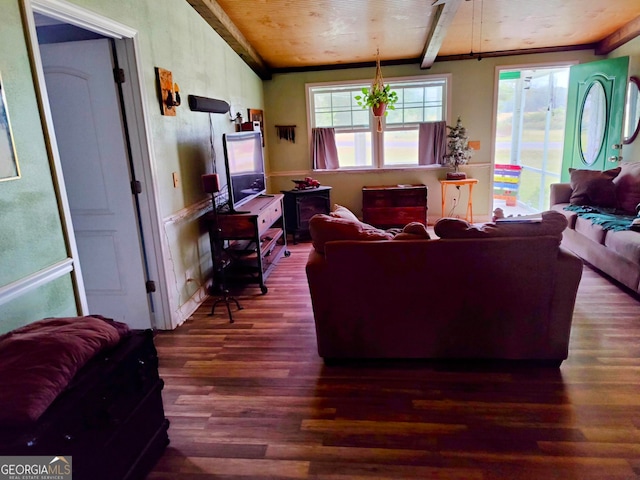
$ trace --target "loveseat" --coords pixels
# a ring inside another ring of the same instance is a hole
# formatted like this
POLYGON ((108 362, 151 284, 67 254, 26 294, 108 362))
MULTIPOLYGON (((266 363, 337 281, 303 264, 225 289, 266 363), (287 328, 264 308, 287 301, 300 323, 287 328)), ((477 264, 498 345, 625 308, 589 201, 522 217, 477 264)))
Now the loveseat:
POLYGON ((562 213, 568 219, 568 225, 563 234, 562 244, 588 263, 616 280, 636 293, 640 293, 640 232, 632 230, 630 225, 636 214, 636 208, 640 203, 640 162, 628 162, 606 172, 571 170, 571 183, 559 183, 551 185, 550 198, 551 209, 562 213), (616 213, 612 217, 598 214, 599 211, 616 213))
POLYGON ((487 359, 540 360, 559 365, 567 356, 575 298, 582 271, 582 263, 577 257, 560 246, 561 234, 567 223, 564 216, 555 212, 545 212, 541 223, 473 226, 459 219, 442 219, 435 226, 438 239, 421 238, 416 229, 389 238, 385 232, 377 232, 346 219, 317 214, 310 220, 310 230, 314 247, 309 255, 306 269, 315 320, 318 353, 327 362, 344 359, 410 358, 415 359, 487 359))

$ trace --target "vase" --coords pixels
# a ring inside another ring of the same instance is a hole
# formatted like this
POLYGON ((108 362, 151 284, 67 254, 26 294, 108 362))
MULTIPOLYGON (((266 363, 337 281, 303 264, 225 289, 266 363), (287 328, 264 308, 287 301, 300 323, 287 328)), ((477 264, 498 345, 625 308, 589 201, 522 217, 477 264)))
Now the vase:
POLYGON ((381 117, 385 115, 385 113, 387 105, 386 103, 382 103, 377 106, 373 106, 372 109, 373 115, 377 117, 381 117))

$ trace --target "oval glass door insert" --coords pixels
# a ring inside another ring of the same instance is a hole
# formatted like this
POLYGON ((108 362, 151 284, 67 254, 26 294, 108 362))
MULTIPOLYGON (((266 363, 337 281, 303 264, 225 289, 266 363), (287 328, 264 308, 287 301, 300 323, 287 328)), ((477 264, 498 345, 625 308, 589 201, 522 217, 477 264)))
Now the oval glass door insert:
POLYGON ((587 165, 594 165, 602 146, 605 132, 606 112, 606 98, 604 88, 600 82, 594 81, 588 89, 582 108, 580 126, 580 150, 583 162, 587 165))

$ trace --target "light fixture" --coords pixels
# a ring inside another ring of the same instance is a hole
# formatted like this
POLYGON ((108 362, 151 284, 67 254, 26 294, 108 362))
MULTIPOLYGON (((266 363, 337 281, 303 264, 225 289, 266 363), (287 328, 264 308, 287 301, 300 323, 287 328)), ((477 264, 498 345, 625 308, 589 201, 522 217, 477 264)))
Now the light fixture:
POLYGON ((181 98, 179 92, 179 87, 177 83, 173 83, 173 90, 167 90, 167 96, 165 100, 165 104, 166 104, 168 108, 176 107, 181 105, 181 98))

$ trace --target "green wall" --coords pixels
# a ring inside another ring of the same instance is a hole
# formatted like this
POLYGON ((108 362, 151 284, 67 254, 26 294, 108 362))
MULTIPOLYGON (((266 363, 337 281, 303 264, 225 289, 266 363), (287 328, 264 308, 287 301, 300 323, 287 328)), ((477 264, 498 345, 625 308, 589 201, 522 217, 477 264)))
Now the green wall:
MULTIPOLYGON (((0 22, 0 73, 21 174, 21 179, 0 182, 0 287, 9 285, 38 271, 54 265, 67 257, 65 243, 41 125, 34 86, 32 79, 18 1, 2 0, 0 4, 3 12, 0 22)), ((28 296, 0 305, 0 332, 5 331, 34 317, 39 318, 44 315, 75 312, 75 304, 70 275, 32 291, 28 296), (42 304, 50 307, 43 311, 42 304)))
MULTIPOLYGON (((201 227, 201 219, 208 197, 201 189, 200 176, 213 170, 213 158, 223 164, 222 134, 235 130, 228 115, 191 112, 187 105, 187 96, 191 94, 221 99, 230 102, 233 114, 240 110, 246 118, 247 108, 264 109, 262 81, 185 0, 73 0, 69 2, 138 31, 139 56, 141 65, 152 147, 152 169, 155 174, 162 235, 167 245, 164 261, 168 268, 168 293, 174 311, 169 312, 175 322, 183 321, 201 298, 209 268, 201 259, 209 258, 208 245, 201 227), (175 117, 161 116, 156 95, 155 66, 171 70, 184 100, 175 117), (174 188, 172 175, 178 173, 179 185, 174 188), (213 137, 214 154, 209 145, 213 137)), ((3 80, 22 175, 21 179, 0 183, 0 290, 30 276, 68 257, 36 96, 21 13, 21 0, 0 0, 0 74, 3 80)), ((13 327, 50 315, 71 314, 76 312, 70 274, 0 306, 0 331, 3 324, 13 327)))
MULTIPOLYGON (((444 178, 448 169, 439 167, 428 167, 400 170, 328 173, 311 171, 310 151, 306 107, 305 84, 338 80, 360 80, 371 81, 375 73, 375 68, 364 68, 283 74, 275 75, 273 79, 265 82, 265 95, 266 125, 271 171, 270 187, 272 191, 292 188, 292 179, 309 175, 319 179, 321 183, 332 186, 332 202, 347 206, 357 214, 361 214, 361 186, 405 183, 425 183, 428 187, 429 223, 434 222, 441 214, 441 197, 439 179, 444 178), (275 130, 277 124, 296 125, 296 144, 278 140, 275 130)), ((480 179, 473 192, 474 220, 487 220, 491 214, 492 198, 490 187, 491 176, 494 94, 496 66, 518 66, 566 62, 586 62, 598 59, 591 50, 571 52, 516 56, 475 60, 436 62, 431 69, 423 70, 416 65, 393 66, 383 67, 383 78, 437 74, 452 74, 451 89, 452 93, 450 125, 460 115, 471 140, 479 140, 482 148, 475 152, 468 165, 460 168, 470 177, 480 179)), ((466 192, 463 192, 459 205, 466 205, 466 192)), ((458 207, 454 213, 464 216, 464 211, 458 207)), ((446 211, 450 210, 451 201, 449 197, 446 211)))

